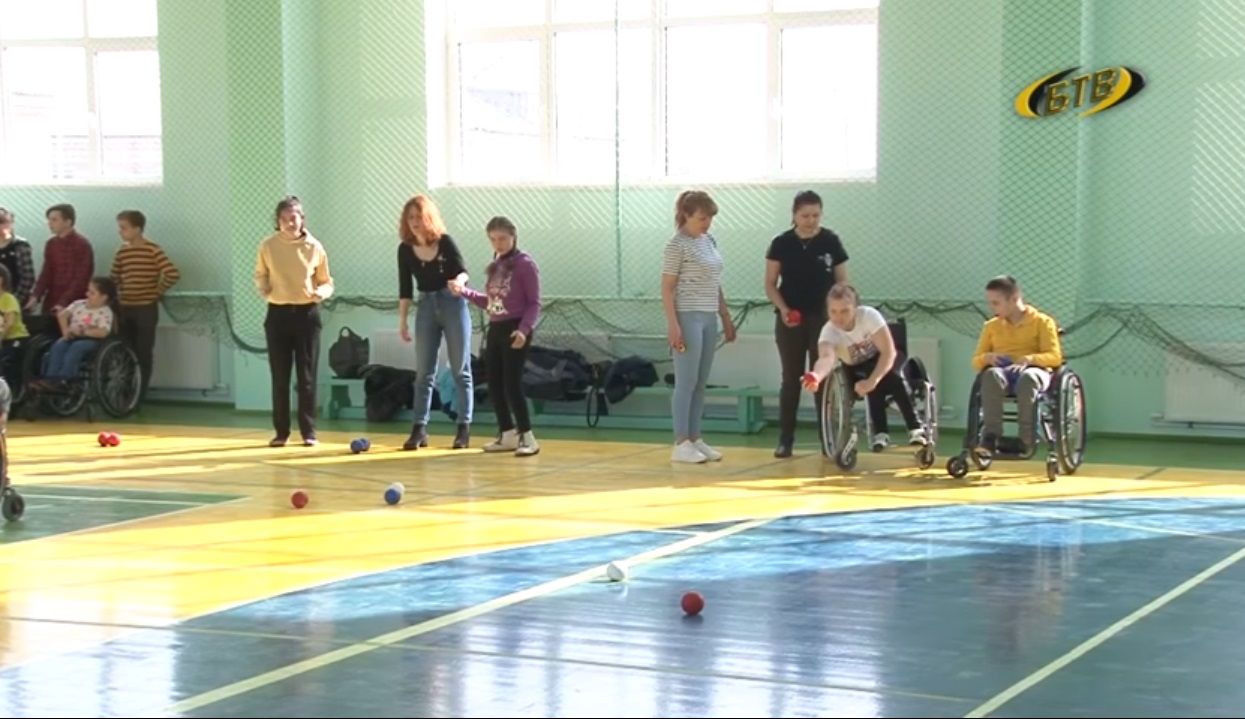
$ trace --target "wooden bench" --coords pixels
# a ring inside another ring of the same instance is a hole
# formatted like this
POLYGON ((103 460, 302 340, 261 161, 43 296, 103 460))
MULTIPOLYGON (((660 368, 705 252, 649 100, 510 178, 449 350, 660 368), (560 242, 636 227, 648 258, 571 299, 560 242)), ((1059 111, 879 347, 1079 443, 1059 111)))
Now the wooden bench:
MULTIPOLYGON (((763 401, 768 393, 758 387, 728 388, 719 387, 706 389, 707 399, 734 399, 736 404, 735 416, 731 418, 707 416, 701 423, 705 432, 755 434, 764 430, 763 401)), ((636 388, 628 398, 608 408, 609 414, 602 414, 596 426, 607 429, 673 429, 673 422, 668 412, 661 415, 626 414, 626 402, 633 397, 671 397, 673 389, 666 385, 636 388)), ((321 381, 318 395, 323 415, 330 419, 367 420, 364 406, 353 404, 351 393, 361 396, 363 392, 363 380, 332 377, 321 381)), ((536 401, 528 400, 534 424, 557 427, 588 427, 586 400, 569 403, 536 401), (549 411, 562 408, 578 408, 578 411, 549 411)), ((493 415, 485 409, 477 405, 475 423, 492 422, 493 415)), ((393 417, 392 422, 411 422, 412 411, 403 410, 393 417)), ((443 412, 432 412, 430 421, 438 423, 452 422, 443 412)))

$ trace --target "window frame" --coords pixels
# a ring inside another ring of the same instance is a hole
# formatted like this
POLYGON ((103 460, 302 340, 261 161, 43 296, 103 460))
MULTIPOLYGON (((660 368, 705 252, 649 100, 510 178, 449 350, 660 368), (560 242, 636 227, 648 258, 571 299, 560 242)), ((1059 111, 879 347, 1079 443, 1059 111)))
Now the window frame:
POLYGON ((82 37, 27 39, 6 39, 0 36, 0 187, 158 187, 163 185, 164 177, 163 146, 163 117, 161 117, 161 161, 159 174, 152 176, 107 176, 103 174, 102 139, 95 62, 97 54, 103 52, 155 52, 159 58, 158 36, 93 38, 89 36, 88 0, 81 0, 86 34, 82 37), (88 175, 76 179, 41 176, 28 177, 10 174, 3 171, 8 153, 12 127, 9 95, 4 89, 4 56, 6 50, 19 48, 80 48, 84 49, 87 102, 87 143, 91 170, 88 175))
MULTIPOLYGON (((619 181, 628 187, 665 187, 698 184, 775 185, 858 183, 875 184, 877 175, 877 142, 873 167, 861 172, 801 173, 782 170, 782 33, 785 29, 833 25, 864 24, 879 25, 879 8, 780 13, 774 10, 774 0, 765 0, 766 10, 762 13, 695 17, 665 17, 665 0, 652 0, 648 19, 590 22, 554 23, 555 0, 544 0, 545 23, 525 27, 457 28, 454 23, 454 0, 444 0, 439 10, 443 25, 439 48, 428 47, 428 52, 441 54, 428 65, 443 67, 445 97, 442 112, 429 108, 443 119, 444 143, 439 165, 444 169, 432 184, 459 188, 560 187, 608 188, 620 182, 616 179, 573 180, 557 175, 556 113, 557 91, 553 50, 557 33, 611 29, 649 29, 654 54, 651 84, 653 114, 649 171, 644 178, 619 181), (666 29, 702 26, 763 23, 767 29, 767 87, 766 172, 756 177, 671 176, 666 173, 666 29), (471 178, 463 173, 461 146, 461 92, 459 84, 459 47, 462 43, 532 41, 539 43, 541 60, 540 101, 542 112, 540 177, 521 181, 494 181, 471 178)), ((437 139, 429 135, 430 154, 437 139)))

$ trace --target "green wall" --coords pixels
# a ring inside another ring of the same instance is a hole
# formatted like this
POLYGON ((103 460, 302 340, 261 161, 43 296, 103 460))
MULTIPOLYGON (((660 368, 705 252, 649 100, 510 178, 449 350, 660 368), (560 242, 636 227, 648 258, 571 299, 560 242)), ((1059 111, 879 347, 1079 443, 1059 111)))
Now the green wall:
MULTIPOLYGON (((815 185, 827 202, 827 223, 843 236, 853 257, 852 277, 869 299, 931 303, 978 301, 986 278, 1007 271, 1020 276, 1031 300, 1071 324, 1100 307, 1139 304, 1186 342, 1245 340, 1206 319, 1202 305, 1240 304, 1239 271, 1245 264, 1245 124, 1245 66, 1238 47, 1245 21, 1210 2, 1051 0, 1045 2, 882 0, 880 37, 878 182, 815 185), (1011 108, 1017 90, 1043 74, 1078 64, 1088 70, 1121 64, 1142 68, 1150 82, 1130 103, 1094 117, 1019 118, 1011 108)), ((64 199, 79 205, 81 229, 95 240, 101 265, 115 249, 111 218, 120 207, 139 206, 150 215, 151 233, 184 269, 181 290, 229 294, 235 331, 247 343, 262 344, 262 304, 253 294, 251 274, 256 242, 268 231, 272 206, 286 191, 300 195, 308 207, 310 228, 329 246, 339 293, 393 299, 396 214, 409 195, 427 190, 428 115, 425 94, 424 12, 420 4, 398 0, 321 1, 240 0, 180 4, 162 0, 160 21, 165 133, 165 185, 159 189, 0 188, 0 202, 19 210, 23 235, 40 240, 42 208, 64 199)), ((520 223, 522 245, 538 257, 548 295, 586 297, 602 315, 651 318, 650 331, 658 331, 656 259, 671 230, 674 187, 633 188, 442 188, 433 190, 475 269, 489 260, 482 227, 491 214, 506 213, 520 223)), ((1075 364, 1088 378, 1095 430, 1153 432, 1150 415, 1161 410, 1163 353, 1127 330, 1105 348, 1075 364)), ((734 300, 761 299, 762 255, 770 237, 787 225, 790 198, 801 186, 710 187, 723 210, 715 228, 728 263, 726 292, 734 300)), ((971 378, 966 362, 980 320, 970 313, 913 313, 914 332, 943 338, 943 402, 962 410, 971 378)), ((237 350, 230 379, 240 409, 265 409, 269 399, 265 359, 237 350)), ((1111 337, 1116 325, 1103 320, 1071 333, 1069 348, 1086 353, 1111 337)), ((360 330, 393 325, 394 318, 361 309, 334 318, 360 330)), ((768 314, 744 327, 744 332, 769 333, 768 314)))

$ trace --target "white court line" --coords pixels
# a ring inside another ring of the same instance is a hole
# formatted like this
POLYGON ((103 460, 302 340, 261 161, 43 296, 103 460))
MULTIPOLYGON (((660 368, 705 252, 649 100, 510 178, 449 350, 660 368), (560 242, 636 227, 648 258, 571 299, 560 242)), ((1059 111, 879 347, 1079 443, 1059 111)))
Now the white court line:
MULTIPOLYGON (((243 680, 176 702, 157 713, 143 715, 147 717, 164 717, 177 716, 318 669, 388 646, 395 644, 537 598, 600 578, 605 570, 605 564, 595 567, 426 621, 243 680)), ((773 521, 777 517, 741 522, 723 529, 691 537, 635 555, 620 562, 630 567, 662 558, 736 534, 756 528, 773 521)))
POLYGON ((1180 597, 1198 587, 1213 577, 1245 559, 1245 548, 1241 548, 1229 556, 1190 578, 1149 603, 1141 607, 1074 648, 998 694, 964 715, 964 719, 982 719, 1099 646, 1153 614, 1180 597))
POLYGON ((146 499, 118 496, 63 495, 53 494, 40 494, 21 491, 23 498, 47 499, 74 502, 114 502, 157 505, 180 506, 188 507, 213 506, 218 503, 209 503, 178 500, 164 500, 146 499))
POLYGON ((1201 532, 1162 528, 1104 519, 1070 516, 1032 510, 983 504, 978 506, 984 509, 1038 518, 1047 518, 1069 523, 1089 524, 1142 532, 1159 535, 1174 536, 1180 536, 1224 542, 1236 545, 1245 544, 1245 540, 1201 532))

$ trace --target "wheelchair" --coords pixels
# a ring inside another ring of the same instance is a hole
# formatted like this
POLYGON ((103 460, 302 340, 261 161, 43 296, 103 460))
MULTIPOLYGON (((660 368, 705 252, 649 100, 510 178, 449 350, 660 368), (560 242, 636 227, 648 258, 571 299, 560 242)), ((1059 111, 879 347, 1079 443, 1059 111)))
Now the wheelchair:
MULTIPOLYGON (((821 410, 821 431, 824 456, 832 458, 840 469, 849 471, 855 467, 860 433, 862 429, 867 439, 873 436, 873 421, 866 402, 863 428, 857 426, 854 415, 855 403, 863 399, 856 394, 851 374, 843 364, 839 363, 823 383, 824 394, 821 410)), ((905 359, 900 371, 906 391, 926 435, 926 444, 915 449, 914 458, 920 470, 929 469, 935 463, 938 432, 938 408, 936 387, 931 380, 924 364, 919 358, 907 356, 906 323, 901 319, 888 323, 895 348, 905 359)), ((888 397, 885 406, 889 409, 894 406, 894 397, 888 397)))
MULTIPOLYGON (((25 509, 25 500, 21 495, 12 485, 8 475, 7 454, 7 442, 0 442, 0 515, 4 520, 9 522, 16 521, 23 516, 25 509)), ((10 401, 10 412, 12 408, 12 401, 10 401)), ((0 433, 7 430, 0 429, 0 433)))
POLYGON ((140 400, 141 386, 141 373, 136 355, 118 336, 113 335, 101 340, 98 346, 83 358, 78 377, 70 381, 64 391, 44 390, 31 386, 31 381, 41 377, 47 353, 57 338, 51 335, 42 334, 31 337, 25 346, 21 362, 22 389, 21 394, 22 416, 33 421, 41 413, 63 418, 75 416, 84 409, 88 421, 94 421, 97 408, 112 418, 123 419, 136 412, 140 400))
MULTIPOLYGON (((1020 437, 999 437, 993 457, 987 458, 976 453, 975 448, 980 443, 982 430, 981 385, 985 372, 978 374, 972 388, 968 410, 968 423, 962 452, 948 460, 945 471, 952 477, 960 480, 970 472, 970 465, 980 471, 987 471, 995 460, 1027 460, 1037 454, 1039 442, 1045 445, 1045 471, 1048 482, 1054 482, 1060 474, 1072 476, 1083 463, 1087 439, 1085 416, 1085 395, 1082 381, 1077 373, 1065 365, 1054 371, 1048 388, 1039 395, 1034 407, 1034 432, 1040 434, 1034 446, 1026 449, 1020 437)), ((1004 405, 1004 423, 1015 423, 1018 415, 1018 405, 1010 394, 1004 405)))

